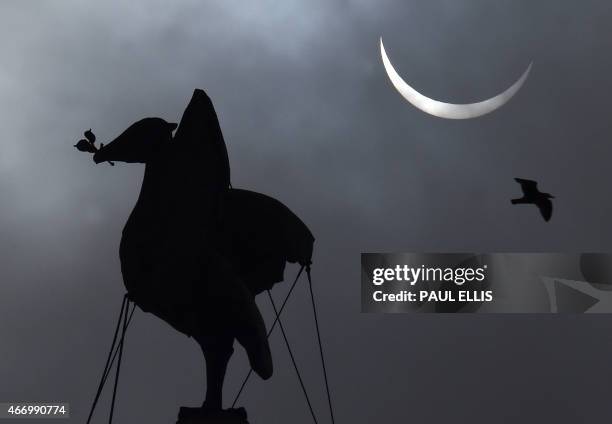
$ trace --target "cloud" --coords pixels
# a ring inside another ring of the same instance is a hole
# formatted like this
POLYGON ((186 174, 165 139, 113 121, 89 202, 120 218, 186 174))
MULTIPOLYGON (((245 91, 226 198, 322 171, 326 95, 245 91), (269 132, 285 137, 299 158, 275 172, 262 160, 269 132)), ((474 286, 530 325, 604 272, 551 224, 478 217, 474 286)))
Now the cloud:
MULTIPOLYGON (((299 214, 317 236, 315 275, 338 415, 350 422, 405 421, 405 410, 388 406, 411 401, 424 407, 412 411, 414 421, 469 415, 464 397, 455 395, 493 386, 482 411, 509 411, 506 397, 527 402, 541 392, 557 392, 547 378, 525 389, 522 375, 554 375, 565 358, 585 373, 568 374, 563 395, 593 417, 607 413, 582 395, 583 374, 598 383, 592 364, 610 356, 598 341, 603 322, 493 318, 489 320, 367 316, 358 315, 360 251, 411 251, 606 250, 611 205, 607 191, 611 129, 607 105, 611 74, 609 8, 597 1, 572 2, 398 1, 185 1, 73 2, 4 2, 0 8, 0 115, 4 127, 0 143, 0 277, 10 296, 1 296, 3 351, 0 375, 12 384, 0 387, 0 399, 64 399, 72 402, 76 419, 82 419, 93 391, 122 291, 117 252, 121 229, 138 195, 142 167, 93 165, 91 158, 71 147, 90 126, 101 141, 110 140, 135 121, 148 115, 178 121, 194 87, 204 87, 214 100, 229 149, 234 185, 276 196, 299 214), (489 97, 509 85, 533 59, 533 72, 515 99, 495 113, 474 121, 450 122, 425 115, 408 105, 390 86, 377 53, 380 35, 401 76, 430 97, 461 103, 489 97), (535 212, 511 208, 508 200, 518 193, 514 176, 539 179, 542 189, 556 195, 555 216, 545 227, 535 212), (499 350, 487 343, 502 325, 507 336, 557 359, 540 363, 518 343, 501 340, 499 350), (425 411, 434 399, 451 399, 448 410, 425 411), (578 336, 585 344, 567 349, 562 340, 578 336), (468 368, 485 370, 468 379, 468 368)), ((177 405, 200 402, 201 367, 195 345, 147 315, 140 313, 129 337, 118 419, 159 423, 174 419, 177 405)), ((273 382, 255 382, 244 401, 258 421, 292 419, 304 409, 280 340, 273 341, 277 373, 273 382), (270 410, 272 403, 285 405, 285 411, 270 410)), ((286 321, 312 387, 320 388, 307 298, 298 293, 286 321)), ((227 390, 238 384, 245 362, 240 353, 233 362, 227 390)), ((549 412, 561 420, 572 413, 559 409, 549 412)), ((314 401, 324 409, 323 392, 314 401)), ((536 413, 545 405, 529 404, 536 413)))

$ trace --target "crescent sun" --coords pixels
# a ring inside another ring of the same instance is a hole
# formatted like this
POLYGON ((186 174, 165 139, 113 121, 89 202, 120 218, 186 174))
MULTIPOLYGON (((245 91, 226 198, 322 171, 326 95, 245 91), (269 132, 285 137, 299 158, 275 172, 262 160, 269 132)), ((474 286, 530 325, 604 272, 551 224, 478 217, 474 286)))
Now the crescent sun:
POLYGON ((455 104, 438 101, 425 96, 417 91, 405 82, 395 70, 392 65, 386 53, 381 36, 380 41, 380 48, 382 60, 387 74, 392 83, 398 92, 409 102, 417 108, 427 113, 441 118, 452 119, 467 119, 479 117, 489 113, 499 108, 509 101, 520 89, 530 73, 532 62, 527 68, 518 80, 507 89, 501 93, 493 97, 486 100, 474 103, 464 104, 455 104))

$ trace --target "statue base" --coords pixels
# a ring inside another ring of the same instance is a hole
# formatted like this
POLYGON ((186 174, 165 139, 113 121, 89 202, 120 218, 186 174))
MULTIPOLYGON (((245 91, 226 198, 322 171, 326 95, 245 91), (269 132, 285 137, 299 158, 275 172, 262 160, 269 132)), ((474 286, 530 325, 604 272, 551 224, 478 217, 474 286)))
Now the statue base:
POLYGON ((222 410, 218 410, 212 411, 208 409, 193 407, 180 407, 177 424, 249 424, 247 420, 247 414, 245 408, 233 408, 222 410))

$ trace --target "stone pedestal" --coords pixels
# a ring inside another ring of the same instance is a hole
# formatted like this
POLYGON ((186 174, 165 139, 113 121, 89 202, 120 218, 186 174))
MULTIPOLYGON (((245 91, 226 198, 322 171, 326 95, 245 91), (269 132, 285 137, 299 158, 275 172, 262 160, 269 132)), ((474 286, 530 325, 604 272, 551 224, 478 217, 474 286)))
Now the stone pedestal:
POLYGON ((246 410, 242 408, 229 409, 217 411, 212 411, 200 408, 180 407, 177 424, 248 424, 246 410))

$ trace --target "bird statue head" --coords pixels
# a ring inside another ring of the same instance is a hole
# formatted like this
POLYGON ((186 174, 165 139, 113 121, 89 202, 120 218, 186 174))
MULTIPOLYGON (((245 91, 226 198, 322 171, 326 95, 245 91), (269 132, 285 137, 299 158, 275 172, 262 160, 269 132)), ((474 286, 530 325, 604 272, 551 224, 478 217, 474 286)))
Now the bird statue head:
POLYGON ((96 163, 111 161, 119 161, 131 163, 145 163, 150 160, 161 147, 172 139, 172 133, 177 127, 177 123, 169 123, 160 118, 145 118, 133 124, 129 127, 121 134, 107 145, 103 145, 95 153, 93 158, 96 163))

